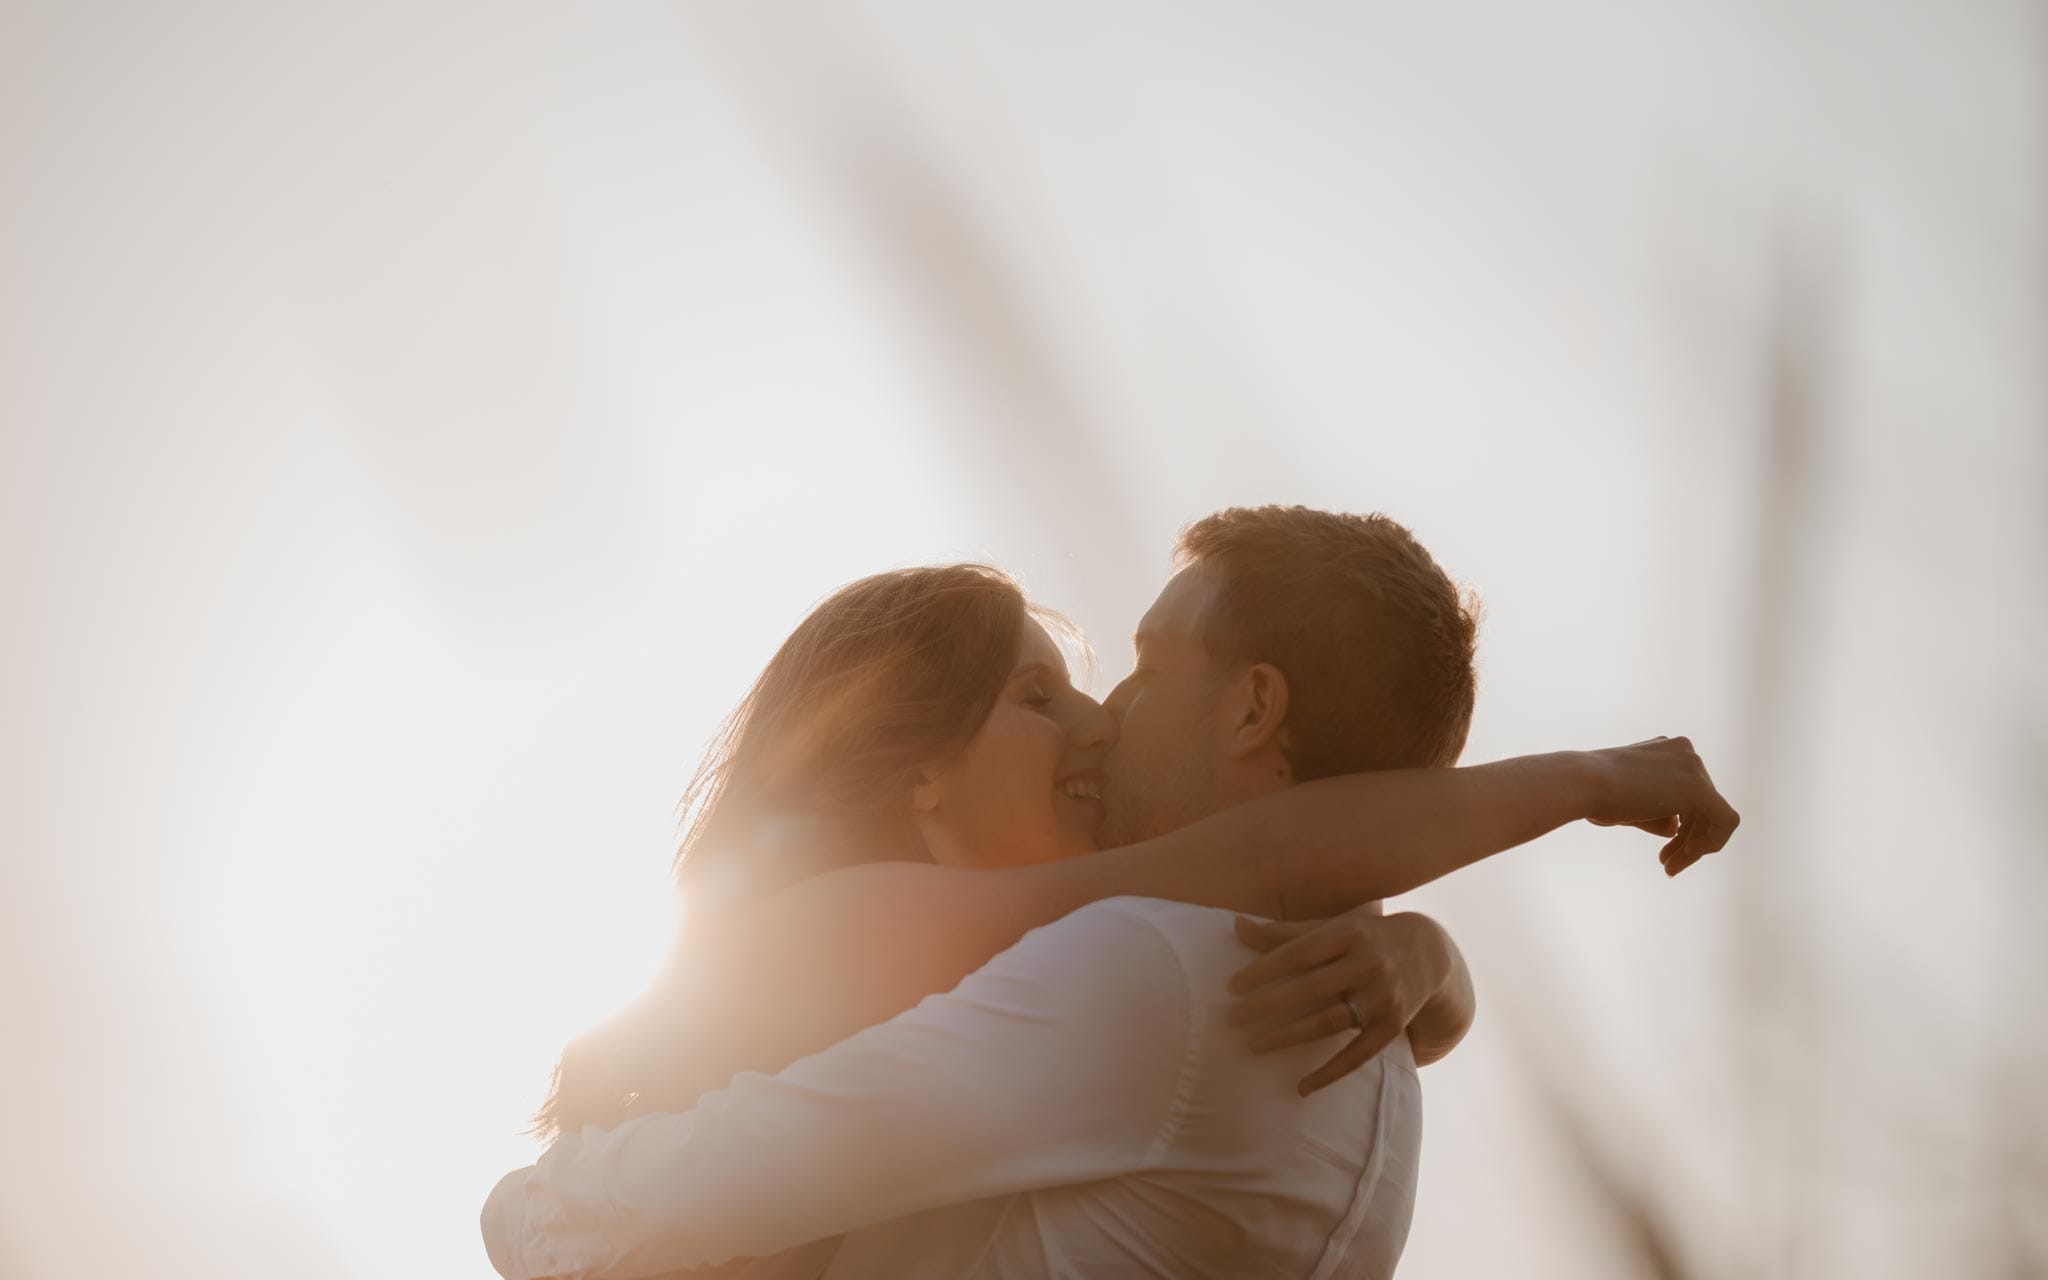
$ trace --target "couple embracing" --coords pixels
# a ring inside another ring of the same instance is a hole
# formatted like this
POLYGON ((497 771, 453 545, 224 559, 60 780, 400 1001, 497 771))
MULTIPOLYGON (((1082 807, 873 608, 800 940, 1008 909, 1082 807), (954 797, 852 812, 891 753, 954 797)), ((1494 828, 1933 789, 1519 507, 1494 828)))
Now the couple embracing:
POLYGON ((1475 703, 1475 616, 1441 569, 1403 527, 1384 517, 1269 507, 1223 510, 1182 531, 1175 574, 1137 626, 1135 668, 1101 705, 1074 687, 1055 634, 1069 629, 997 570, 971 565, 892 571, 845 586, 799 624, 726 724, 689 787, 676 875, 687 917, 663 969, 634 1004, 568 1046, 538 1121, 552 1147, 492 1190, 481 1223, 492 1262, 505 1277, 866 1277, 1390 1276, 1405 1242, 1416 1187, 1422 1106, 1416 1068, 1450 1051, 1473 1020, 1473 989, 1456 945, 1426 916, 1380 914, 1378 902, 1578 820, 1638 826, 1659 836, 1667 875, 1722 847, 1739 821, 1684 738, 1456 767, 1475 703))

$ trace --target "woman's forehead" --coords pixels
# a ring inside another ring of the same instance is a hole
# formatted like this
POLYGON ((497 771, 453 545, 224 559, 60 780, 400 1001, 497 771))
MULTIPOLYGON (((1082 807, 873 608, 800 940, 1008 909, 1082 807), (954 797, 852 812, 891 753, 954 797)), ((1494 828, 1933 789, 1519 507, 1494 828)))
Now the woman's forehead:
POLYGON ((1045 627, 1034 618, 1026 617, 1022 622, 1017 662, 1018 667, 1035 664, 1048 665, 1057 670, 1065 670, 1067 665, 1064 653, 1054 641, 1045 627))

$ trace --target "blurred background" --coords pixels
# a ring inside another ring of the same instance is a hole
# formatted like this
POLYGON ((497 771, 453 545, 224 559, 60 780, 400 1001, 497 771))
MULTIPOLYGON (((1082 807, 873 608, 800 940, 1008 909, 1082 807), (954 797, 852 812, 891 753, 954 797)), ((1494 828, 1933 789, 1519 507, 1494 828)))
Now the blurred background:
POLYGON ((1487 602, 1480 706, 1468 759, 1689 733, 1747 821, 1726 853, 1667 883, 1647 837, 1580 827, 1413 896, 1461 939, 1481 990, 1479 1027, 1436 1068, 1407 1277, 2048 1275, 2048 871, 2048 7, 2039 3, 1338 6, 1299 4, 23 4, 0 4, 0 692, 6 725, 0 904, 0 1276, 488 1276, 475 1216, 497 1174, 537 1154, 522 1130, 563 1040, 636 991, 664 946, 675 801, 712 728, 807 607, 844 580, 897 564, 986 557, 1087 628, 1112 685, 1182 523, 1224 505, 1278 501, 1394 514, 1487 602))

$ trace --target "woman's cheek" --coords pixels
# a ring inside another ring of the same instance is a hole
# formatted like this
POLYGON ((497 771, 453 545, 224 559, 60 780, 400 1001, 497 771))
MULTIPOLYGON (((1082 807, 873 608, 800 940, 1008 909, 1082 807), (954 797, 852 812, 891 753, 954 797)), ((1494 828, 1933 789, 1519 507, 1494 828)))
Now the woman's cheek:
POLYGON ((1067 736, 1063 728, 1051 725, 1052 731, 1046 738, 1044 762, 1041 766, 1040 811, 1053 834, 1050 848, 1061 850, 1060 857, 1090 850, 1076 845, 1076 836, 1061 816, 1056 779, 1066 754, 1067 736))
POLYGON ((1051 815, 1053 783, 1059 760, 1059 737, 1055 733, 1048 741, 1045 718, 1020 706, 1013 724, 1012 751, 1006 753, 1008 776, 1002 780, 1001 792, 1006 798, 1012 821, 1027 823, 1042 820, 1051 815))

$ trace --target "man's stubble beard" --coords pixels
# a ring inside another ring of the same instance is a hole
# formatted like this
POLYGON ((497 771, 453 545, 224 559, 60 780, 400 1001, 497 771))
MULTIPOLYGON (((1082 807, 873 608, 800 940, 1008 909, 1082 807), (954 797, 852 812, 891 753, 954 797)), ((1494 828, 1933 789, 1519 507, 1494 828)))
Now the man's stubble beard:
POLYGON ((1100 835, 1100 847, 1107 849, 1158 837, 1202 819, 1222 806, 1216 803, 1217 788, 1211 763, 1199 753, 1192 753, 1173 768, 1160 770, 1162 775, 1148 783, 1117 782, 1120 771, 1111 770, 1112 785, 1105 790, 1105 816, 1100 835))

